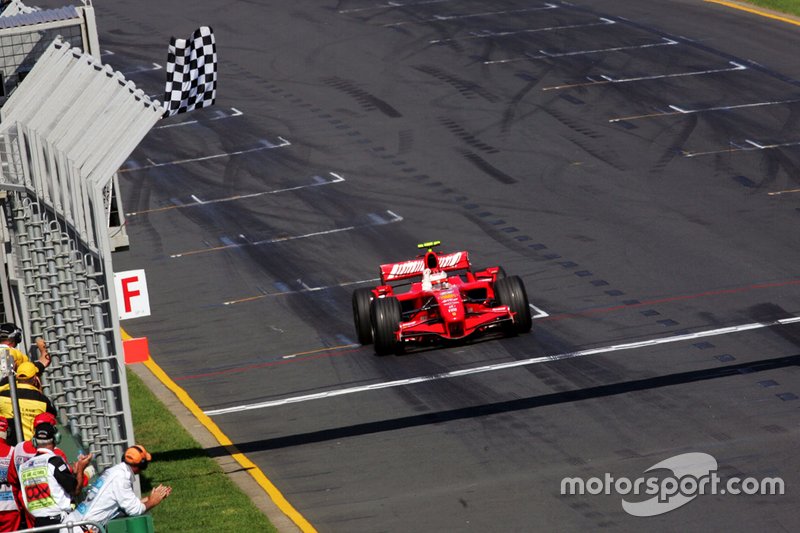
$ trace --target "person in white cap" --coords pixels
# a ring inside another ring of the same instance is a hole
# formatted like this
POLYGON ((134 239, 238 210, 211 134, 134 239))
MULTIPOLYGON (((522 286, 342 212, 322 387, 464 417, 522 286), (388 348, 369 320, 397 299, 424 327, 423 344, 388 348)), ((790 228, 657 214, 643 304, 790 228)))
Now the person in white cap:
MULTIPOLYGON (((130 447, 125 451, 123 461, 116 465, 107 469, 90 484, 86 498, 74 511, 67 516, 64 522, 93 521, 104 526, 113 518, 123 513, 129 516, 138 516, 157 505, 170 495, 172 488, 161 484, 155 487, 148 496, 141 498, 137 497, 134 488, 134 476, 145 470, 152 459, 151 455, 142 445, 135 445, 130 447)), ((88 529, 94 531, 94 527, 88 529)))

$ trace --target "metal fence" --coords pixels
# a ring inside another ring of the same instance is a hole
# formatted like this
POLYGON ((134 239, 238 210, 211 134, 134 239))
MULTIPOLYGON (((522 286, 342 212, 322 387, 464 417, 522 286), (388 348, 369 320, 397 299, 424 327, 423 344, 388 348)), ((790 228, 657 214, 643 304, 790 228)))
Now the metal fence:
POLYGON ((4 103, 8 97, 28 74, 43 52, 56 37, 60 36, 68 41, 78 44, 86 52, 99 59, 100 53, 93 6, 89 5, 70 6, 54 9, 41 9, 28 7, 18 0, 14 0, 4 7, 0 13, 0 106, 4 103))
POLYGON ((164 109, 116 71, 58 38, 47 48, 23 82, 2 109, 0 128, 0 190, 6 191, 0 202, 4 217, 6 281, 2 286, 6 314, 25 318, 29 337, 42 336, 47 340, 53 361, 45 376, 45 391, 57 406, 61 420, 94 456, 101 470, 119 460, 132 437, 125 372, 114 291, 106 200, 116 171, 161 116, 164 109))

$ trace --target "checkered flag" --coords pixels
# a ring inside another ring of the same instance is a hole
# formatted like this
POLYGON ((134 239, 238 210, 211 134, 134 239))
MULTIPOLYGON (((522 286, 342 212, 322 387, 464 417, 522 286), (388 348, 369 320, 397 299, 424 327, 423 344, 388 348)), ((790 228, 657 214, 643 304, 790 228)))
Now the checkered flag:
POLYGON ((165 109, 164 117, 170 117, 177 114, 213 105, 216 97, 217 71, 217 59, 215 39, 212 28, 204 26, 197 29, 189 40, 171 38, 168 54, 164 105, 165 109))

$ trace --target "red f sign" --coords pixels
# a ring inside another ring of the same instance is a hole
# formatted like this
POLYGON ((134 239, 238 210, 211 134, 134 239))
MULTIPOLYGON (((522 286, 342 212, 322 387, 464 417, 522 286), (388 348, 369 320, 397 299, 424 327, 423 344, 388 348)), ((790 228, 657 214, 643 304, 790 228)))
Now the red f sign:
POLYGON ((146 316, 150 316, 150 308, 146 282, 145 270, 132 270, 114 274, 114 279, 115 291, 117 298, 117 307, 120 320, 146 316))

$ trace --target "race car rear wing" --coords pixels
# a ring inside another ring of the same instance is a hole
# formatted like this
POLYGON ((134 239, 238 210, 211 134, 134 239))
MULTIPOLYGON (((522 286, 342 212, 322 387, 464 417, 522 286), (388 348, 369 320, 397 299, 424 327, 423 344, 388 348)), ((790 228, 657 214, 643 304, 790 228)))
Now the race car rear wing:
MULTIPOLYGON (((421 276, 425 265, 422 257, 418 259, 396 263, 384 264, 380 266, 381 282, 385 284, 391 281, 396 281, 421 276)), ((446 254, 437 255, 439 270, 446 271, 465 270, 470 268, 470 264, 467 251, 463 251, 446 254)))

